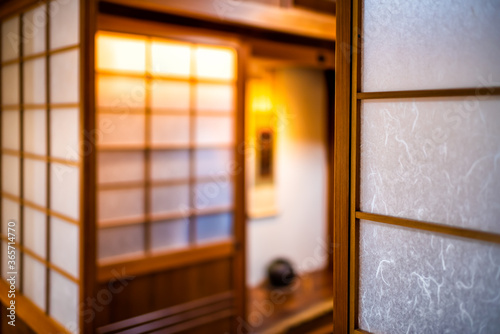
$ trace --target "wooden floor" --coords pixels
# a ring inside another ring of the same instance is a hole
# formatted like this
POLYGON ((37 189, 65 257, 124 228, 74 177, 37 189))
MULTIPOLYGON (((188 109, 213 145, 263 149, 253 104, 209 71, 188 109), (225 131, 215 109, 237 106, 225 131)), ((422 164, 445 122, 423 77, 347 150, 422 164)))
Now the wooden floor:
POLYGON ((255 333, 270 333, 274 334, 285 333, 295 333, 297 328, 309 328, 306 332, 302 329, 302 333, 329 333, 328 328, 332 328, 330 324, 333 317, 333 302, 332 298, 333 292, 332 273, 326 270, 322 270, 298 277, 290 286, 283 288, 271 288, 265 283, 248 291, 248 312, 247 327, 251 327, 255 333))

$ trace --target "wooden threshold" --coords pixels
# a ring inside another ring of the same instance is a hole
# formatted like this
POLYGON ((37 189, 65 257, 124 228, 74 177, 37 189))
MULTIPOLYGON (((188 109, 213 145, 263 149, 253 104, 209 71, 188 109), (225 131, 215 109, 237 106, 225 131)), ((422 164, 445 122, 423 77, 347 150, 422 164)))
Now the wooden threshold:
POLYGON ((232 257, 234 252, 234 246, 232 241, 228 241, 210 245, 189 247, 187 250, 175 251, 161 254, 145 256, 132 256, 128 258, 123 257, 119 261, 113 260, 107 261, 103 260, 99 261, 97 272, 97 280, 102 283, 118 278, 122 275, 134 276, 141 275, 183 267, 189 266, 218 259, 232 257))

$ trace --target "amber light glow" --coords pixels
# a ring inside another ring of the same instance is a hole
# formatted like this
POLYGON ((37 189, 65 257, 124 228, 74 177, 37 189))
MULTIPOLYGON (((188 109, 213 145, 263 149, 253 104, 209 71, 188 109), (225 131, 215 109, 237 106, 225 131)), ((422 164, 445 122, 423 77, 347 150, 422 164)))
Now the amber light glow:
POLYGON ((132 37, 127 35, 103 33, 98 33, 96 39, 96 68, 100 71, 120 71, 130 73, 144 73, 146 69, 146 39, 144 38, 132 37))

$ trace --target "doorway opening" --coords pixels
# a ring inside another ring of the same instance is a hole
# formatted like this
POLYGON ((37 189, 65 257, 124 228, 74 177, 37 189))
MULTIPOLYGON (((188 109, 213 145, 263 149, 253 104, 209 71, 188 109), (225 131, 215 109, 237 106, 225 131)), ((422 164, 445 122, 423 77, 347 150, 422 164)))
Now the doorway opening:
POLYGON ((333 84, 333 54, 302 46, 269 43, 265 45, 253 44, 246 83, 245 138, 248 149, 245 154, 247 199, 246 212, 247 312, 246 329, 258 333, 289 333, 309 331, 323 327, 331 328, 332 311, 331 224, 329 201, 330 160, 332 153, 330 125, 333 114, 333 95, 329 94, 333 84), (292 266, 295 278, 285 271, 276 271, 284 286, 278 286, 269 279, 272 264, 283 259, 292 266))

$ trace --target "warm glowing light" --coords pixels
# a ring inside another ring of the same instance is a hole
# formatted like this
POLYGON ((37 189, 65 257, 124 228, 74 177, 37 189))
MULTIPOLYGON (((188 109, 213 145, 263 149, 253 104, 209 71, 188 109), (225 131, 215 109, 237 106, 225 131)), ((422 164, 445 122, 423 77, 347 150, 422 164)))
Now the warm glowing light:
POLYGON ((200 46, 196 48, 195 55, 196 55, 195 64, 195 73, 198 78, 205 79, 227 80, 231 80, 235 78, 235 60, 236 56, 234 50, 229 48, 215 47, 200 46))
POLYGON ((97 69, 103 71, 122 71, 136 73, 144 73, 146 69, 146 39, 127 35, 123 35, 104 33, 98 33, 96 40, 97 40, 96 56, 97 60, 96 65, 97 69))
POLYGON ((251 96, 251 107, 253 112, 262 113, 267 113, 271 112, 273 108, 271 88, 269 83, 265 81, 253 81, 250 86, 251 96))
POLYGON ((191 73, 191 60, 192 50, 190 45, 186 43, 182 43, 167 41, 153 41, 151 50, 152 54, 152 73, 170 76, 181 77, 189 77, 191 73))

